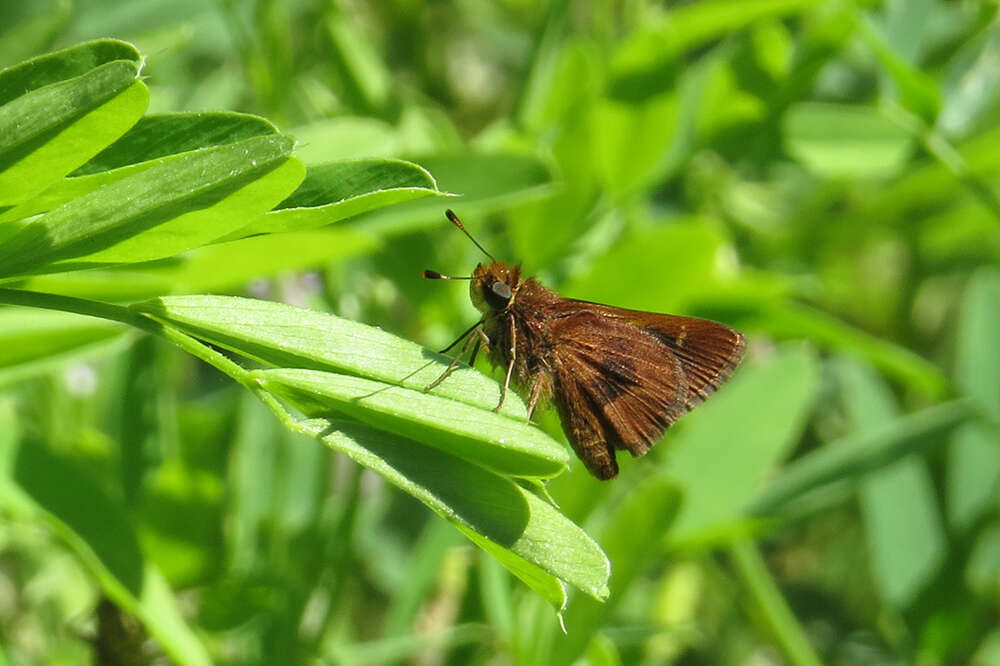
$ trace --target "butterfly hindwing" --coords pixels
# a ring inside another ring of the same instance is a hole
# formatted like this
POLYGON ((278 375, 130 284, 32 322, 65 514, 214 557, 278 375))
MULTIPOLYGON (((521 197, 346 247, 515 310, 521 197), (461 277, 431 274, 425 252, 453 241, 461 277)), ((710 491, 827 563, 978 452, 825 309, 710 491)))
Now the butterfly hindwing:
POLYGON ((742 334, 709 320, 631 311, 579 301, 566 301, 569 306, 552 322, 556 405, 571 444, 593 474, 605 480, 617 474, 614 449, 624 449, 636 456, 644 455, 671 424, 717 389, 732 373, 742 356, 744 345, 742 334))
POLYGON ((624 321, 608 321, 591 312, 581 312, 572 316, 561 318, 553 324, 555 380, 556 403, 570 440, 580 457, 590 466, 595 456, 603 462, 593 461, 604 473, 595 472, 600 478, 611 478, 618 469, 612 464, 610 470, 603 460, 607 457, 613 463, 614 449, 625 449, 636 455, 643 455, 669 425, 685 411, 686 387, 679 362, 655 336, 639 333, 624 321))

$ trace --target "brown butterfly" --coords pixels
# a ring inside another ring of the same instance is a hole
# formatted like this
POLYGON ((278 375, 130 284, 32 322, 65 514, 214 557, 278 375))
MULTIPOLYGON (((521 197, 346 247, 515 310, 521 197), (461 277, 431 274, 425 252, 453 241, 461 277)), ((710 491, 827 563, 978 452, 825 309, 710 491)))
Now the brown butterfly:
POLYGON ((497 412, 503 404, 510 385, 528 391, 528 419, 542 398, 554 400, 567 438, 589 471, 600 480, 612 479, 618 473, 615 450, 623 449, 642 457, 677 419, 707 398, 729 378, 744 356, 745 339, 742 333, 710 320, 630 310, 561 297, 532 278, 523 279, 520 268, 496 260, 473 238, 450 209, 445 214, 492 262, 478 265, 470 277, 451 277, 427 269, 422 276, 433 279, 469 279, 471 300, 484 316, 443 352, 465 340, 462 350, 438 379, 426 387, 426 391, 440 384, 472 346, 471 365, 481 346, 486 346, 493 364, 507 368, 497 412))

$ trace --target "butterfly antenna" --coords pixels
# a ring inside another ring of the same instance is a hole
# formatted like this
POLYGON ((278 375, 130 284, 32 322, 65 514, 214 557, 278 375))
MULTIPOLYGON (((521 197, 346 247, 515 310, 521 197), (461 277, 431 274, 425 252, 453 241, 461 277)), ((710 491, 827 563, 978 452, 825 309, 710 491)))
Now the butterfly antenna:
POLYGON ((439 273, 439 272, 427 269, 422 272, 422 277, 429 279, 458 280, 466 280, 471 279, 471 276, 450 276, 439 273))
POLYGON ((452 210, 448 209, 445 214, 447 218, 467 236, 476 246, 479 249, 488 257, 493 261, 496 262, 496 260, 466 229, 458 217, 452 210))

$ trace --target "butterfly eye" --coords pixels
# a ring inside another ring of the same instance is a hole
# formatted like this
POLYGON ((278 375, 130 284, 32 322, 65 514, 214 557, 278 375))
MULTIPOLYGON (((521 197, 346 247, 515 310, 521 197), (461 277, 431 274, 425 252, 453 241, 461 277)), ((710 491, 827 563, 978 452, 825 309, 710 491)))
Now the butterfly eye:
POLYGON ((497 281, 492 284, 491 289, 493 293, 506 301, 510 300, 512 296, 512 292, 510 288, 506 283, 497 281))
POLYGON ((500 281, 494 281, 486 293, 486 299, 493 308, 505 308, 509 303, 513 296, 512 291, 509 285, 500 281))

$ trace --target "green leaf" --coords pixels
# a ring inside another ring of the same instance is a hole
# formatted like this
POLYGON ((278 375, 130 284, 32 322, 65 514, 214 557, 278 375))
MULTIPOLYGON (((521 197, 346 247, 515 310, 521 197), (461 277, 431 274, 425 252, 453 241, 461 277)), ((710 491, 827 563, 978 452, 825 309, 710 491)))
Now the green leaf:
POLYGON ((677 542, 699 538, 739 518, 749 502, 758 492, 768 474, 797 441, 812 408, 819 381, 817 362, 809 347, 786 346, 765 363, 745 366, 711 399, 685 418, 684 428, 673 438, 670 454, 664 458, 665 471, 678 481, 685 494, 685 502, 669 538, 677 542))
MULTIPOLYGON (((943 530, 933 482, 925 462, 913 455, 872 473, 861 485, 859 496, 873 576, 884 599, 898 607, 907 606, 941 564, 947 548, 947 539, 943 530), (907 511, 899 511, 899 506, 907 506, 907 511)), ((872 433, 898 418, 898 409, 890 391, 866 365, 844 359, 833 366, 841 384, 840 391, 852 433, 872 433)))
MULTIPOLYGON (((419 156, 412 158, 433 175, 441 191, 460 193, 463 197, 449 205, 461 207, 461 217, 468 218, 504 206, 540 198, 549 194, 552 177, 548 167, 535 157, 508 154, 469 153, 455 156, 419 156)), ((442 224, 443 205, 438 199, 424 200, 405 203, 365 214, 352 223, 361 229, 379 234, 398 234, 442 224)))
POLYGON ((566 599, 561 587, 553 578, 565 581, 596 599, 607 597, 610 565, 602 550, 580 529, 547 503, 510 480, 437 449, 425 447, 415 442, 355 424, 336 423, 337 431, 319 421, 311 426, 324 443, 363 466, 376 472, 392 484, 410 494, 455 525, 476 543, 496 556, 502 564, 557 608, 562 608, 566 599))
POLYGON ((264 118, 248 114, 229 112, 198 112, 151 114, 143 117, 120 138, 73 173, 75 178, 119 169, 128 166, 194 151, 236 143, 251 138, 278 134, 276 127, 264 118))
POLYGON ((679 103, 676 95, 664 94, 636 104, 626 104, 613 100, 602 100, 591 107, 594 143, 593 164, 611 196, 619 196, 651 184, 667 164, 665 158, 676 141, 681 127, 679 120, 679 103))
POLYGON ((803 102, 793 107, 785 114, 782 128, 789 153, 819 176, 835 179, 887 178, 896 175, 902 171, 914 150, 914 142, 909 132, 883 116, 874 108, 855 105, 840 105, 810 102, 803 102))
POLYGON ((723 277, 721 269, 726 242, 722 234, 705 221, 697 219, 677 219, 665 227, 638 230, 617 244, 612 251, 607 252, 591 263, 588 270, 566 284, 562 290, 568 296, 599 302, 613 303, 617 306, 655 312, 678 312, 690 307, 701 298, 709 297, 717 291, 723 277), (648 279, 655 274, 656 280, 648 279), (607 276, 616 276, 612 281, 607 276))
MULTIPOLYGON (((379 329, 328 314, 277 303, 236 297, 199 296, 174 296, 133 305, 133 309, 152 315, 196 337, 274 366, 303 368, 350 374, 419 391, 440 376, 451 359, 379 329)), ((463 402, 484 409, 491 409, 499 402, 500 386, 493 380, 461 363, 447 379, 434 389, 433 395, 463 402)), ((518 396, 509 391, 501 413, 514 417, 526 418, 526 408, 518 396)))
POLYGON ((251 374, 265 389, 290 401, 309 416, 322 416, 331 410, 381 429, 451 453, 504 474, 531 477, 548 477, 561 473, 569 462, 566 449, 536 428, 519 419, 513 419, 430 393, 344 375, 305 369, 254 370, 251 374))
POLYGON ((1000 336, 1000 271, 994 268, 984 268, 977 271, 967 286, 960 304, 955 369, 955 381, 961 392, 974 400, 993 421, 992 425, 971 423, 957 432, 948 452, 948 521, 957 527, 966 527, 995 502, 997 484, 1000 480, 1000 433, 997 426, 1000 421, 1000 352, 996 344, 1000 336))
POLYGON ((0 207, 25 201, 85 162, 120 136, 142 115, 148 103, 148 89, 137 79, 141 58, 132 45, 105 39, 44 56, 0 72, 0 207))
POLYGON ((306 125, 293 128, 290 133, 298 139, 294 155, 309 165, 325 163, 333 159, 368 159, 378 157, 389 158, 401 153, 400 143, 395 127, 375 118, 360 116, 339 116, 315 121, 306 125))
POLYGON ((142 56, 134 46, 124 41, 108 39, 104 39, 78 44, 68 48, 43 55, 0 71, 0 105, 4 105, 13 100, 31 91, 76 78, 108 63, 118 61, 130 61, 137 64, 142 62, 142 56))
MULTIPOLYGON (((220 147, 204 149, 152 167, 69 202, 32 221, 0 247, 0 275, 38 271, 57 262, 82 261, 85 265, 150 260, 166 257, 213 240, 245 224, 247 218, 261 214, 286 197, 300 182, 304 171, 300 162, 288 159, 293 141, 283 136, 263 136, 220 147)), ((76 266, 69 264, 58 267, 63 270, 76 266)))
POLYGON ((54 184, 38 195, 0 215, 0 222, 20 219, 46 212, 71 200, 160 164, 176 159, 190 152, 239 142, 245 139, 278 134, 277 129, 269 122, 261 117, 235 113, 211 112, 165 114, 145 116, 120 138, 66 178, 54 184))
POLYGON ((352 160, 309 166, 305 179, 295 192, 279 204, 277 208, 237 232, 242 236, 263 233, 271 233, 304 230, 327 225, 362 213, 402 202, 441 194, 431 174, 416 164, 399 160, 352 160))

